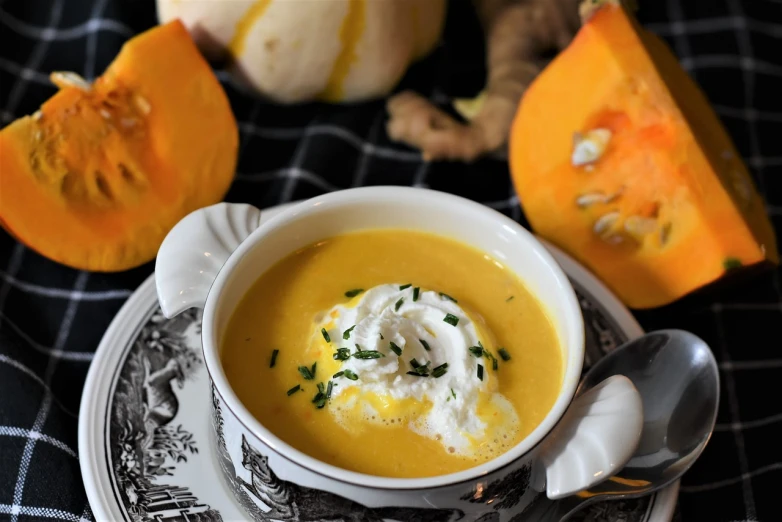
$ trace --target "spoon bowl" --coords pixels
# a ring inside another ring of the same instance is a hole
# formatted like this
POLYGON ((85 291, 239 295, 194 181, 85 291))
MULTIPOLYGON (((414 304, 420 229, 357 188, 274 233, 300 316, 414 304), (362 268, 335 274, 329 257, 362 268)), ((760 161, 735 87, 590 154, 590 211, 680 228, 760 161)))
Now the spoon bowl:
POLYGON ((644 423, 640 442, 633 456, 618 474, 590 489, 560 500, 553 505, 542 508, 546 513, 539 519, 563 521, 588 505, 598 501, 635 498, 650 494, 667 486, 679 479, 694 463, 707 445, 716 421, 720 391, 718 367, 712 352, 705 342, 693 334, 682 330, 669 329, 655 331, 626 343, 598 361, 585 375, 577 391, 580 395, 610 376, 623 375, 631 380, 641 396, 644 410, 644 423))

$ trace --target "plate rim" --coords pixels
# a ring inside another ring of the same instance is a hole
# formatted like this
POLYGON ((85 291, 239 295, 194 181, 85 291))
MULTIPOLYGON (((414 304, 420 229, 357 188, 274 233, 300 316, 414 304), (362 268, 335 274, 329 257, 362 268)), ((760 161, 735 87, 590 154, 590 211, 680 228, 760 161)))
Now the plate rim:
MULTIPOLYGON (((113 381, 110 377, 116 373, 101 370, 112 369, 121 362, 125 350, 116 348, 121 344, 123 349, 127 344, 117 342, 131 337, 138 328, 138 324, 157 300, 154 270, 133 292, 114 317, 102 337, 89 368, 84 384, 80 401, 78 429, 78 440, 79 464, 86 495, 96 520, 114 520, 123 515, 114 493, 112 477, 105 477, 105 467, 101 466, 101 458, 106 443, 100 448, 96 448, 96 436, 106 429, 107 419, 100 420, 100 413, 111 399, 108 395, 109 387, 104 395, 99 392, 113 381)), ((630 339, 643 335, 644 331, 630 311, 600 279, 563 250, 538 235, 533 233, 538 240, 547 248, 568 277, 576 280, 605 310, 630 339)), ((680 484, 679 480, 656 493, 646 522, 671 522, 677 503, 680 484)), ((261 209, 261 214, 276 213, 300 202, 296 201, 261 209)))

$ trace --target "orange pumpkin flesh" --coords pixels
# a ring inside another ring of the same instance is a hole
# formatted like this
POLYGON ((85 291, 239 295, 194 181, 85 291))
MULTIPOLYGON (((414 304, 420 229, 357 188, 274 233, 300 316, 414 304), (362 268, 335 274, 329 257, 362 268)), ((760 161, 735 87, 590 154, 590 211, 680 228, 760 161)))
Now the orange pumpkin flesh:
POLYGON ((81 86, 56 73, 52 78, 61 89, 33 116, 22 117, 0 131, 0 224, 19 240, 46 257, 75 268, 98 271, 116 271, 131 268, 153 259, 166 233, 188 212, 222 200, 233 178, 238 146, 238 129, 227 98, 218 81, 179 20, 153 28, 128 41, 108 69, 91 85, 81 86))
POLYGON ((722 277, 733 268, 767 262, 779 263, 773 230, 761 199, 728 134, 705 97, 661 40, 642 29, 632 15, 615 2, 607 2, 594 12, 568 47, 554 59, 524 94, 511 131, 510 158, 513 181, 530 224, 537 233, 571 254, 597 274, 631 308, 649 308, 665 305, 722 277), (574 162, 572 156, 579 136, 589 138, 596 128, 611 131, 605 149, 593 162, 574 162))

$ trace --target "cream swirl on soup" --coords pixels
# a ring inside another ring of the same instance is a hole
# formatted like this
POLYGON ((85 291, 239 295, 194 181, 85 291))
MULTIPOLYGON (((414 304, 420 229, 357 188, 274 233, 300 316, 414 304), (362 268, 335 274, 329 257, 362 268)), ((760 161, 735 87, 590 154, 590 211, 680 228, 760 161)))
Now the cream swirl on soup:
POLYGON ((343 426, 355 426, 356 422, 405 423, 417 433, 440 442, 449 452, 473 457, 482 452, 500 452, 504 440, 512 440, 518 428, 518 417, 511 403, 498 392, 496 354, 483 348, 487 335, 481 335, 480 327, 454 297, 406 284, 384 284, 357 293, 348 303, 337 305, 320 316, 313 337, 316 343, 328 343, 332 359, 342 361, 333 383, 330 409, 343 426))

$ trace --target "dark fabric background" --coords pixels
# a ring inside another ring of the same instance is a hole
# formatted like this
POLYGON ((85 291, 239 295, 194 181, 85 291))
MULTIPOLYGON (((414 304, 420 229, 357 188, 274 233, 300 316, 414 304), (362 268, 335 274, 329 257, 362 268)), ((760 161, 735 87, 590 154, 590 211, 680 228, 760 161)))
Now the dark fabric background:
MULTIPOLYGON (((77 420, 81 388, 93 354, 106 327, 132 291, 152 272, 153 264, 118 274, 76 272, 44 259, 0 231, 0 518, 15 520, 91 520, 77 461, 77 420)), ((705 453, 683 480, 679 508, 684 521, 782 520, 776 497, 782 480, 782 411, 779 388, 782 377, 782 299, 778 272, 760 275, 742 285, 691 298, 665 308, 635 314, 646 329, 671 327, 691 330, 709 342, 720 362, 723 391, 717 428, 705 453)), ((503 161, 488 158, 470 166, 454 163, 423 164, 415 151, 390 143, 384 131, 385 115, 383 101, 350 106, 273 107, 224 83, 241 127, 241 153, 236 181, 226 199, 264 207, 358 185, 396 184, 424 186, 478 200, 526 224, 503 161)), ((750 167, 778 231, 782 230, 782 54, 782 3, 778 0, 641 0, 640 21, 668 41, 684 66, 706 91, 750 167)), ((0 116, 3 126, 21 115, 31 113, 55 91, 47 78, 51 70, 72 70, 90 79, 101 73, 126 39, 156 23, 154 2, 145 0, 0 0, 0 116)), ((466 2, 452 1, 443 44, 430 58, 412 68, 403 83, 445 105, 451 97, 475 94, 483 82, 482 36, 466 2)), ((3 185, 0 172, 0 191, 13 190, 3 185)))

